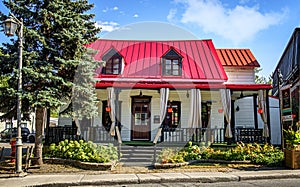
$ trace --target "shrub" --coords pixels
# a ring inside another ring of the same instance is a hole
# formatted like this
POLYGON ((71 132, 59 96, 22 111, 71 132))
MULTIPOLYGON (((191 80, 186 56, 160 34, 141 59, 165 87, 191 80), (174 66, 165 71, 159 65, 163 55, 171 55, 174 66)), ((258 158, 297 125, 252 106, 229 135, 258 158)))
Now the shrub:
POLYGON ((247 161, 245 160, 251 161, 251 163, 264 165, 271 166, 281 166, 284 159, 284 155, 282 151, 269 144, 266 144, 262 146, 258 144, 248 144, 240 143, 235 147, 231 149, 225 150, 216 150, 210 147, 200 147, 189 142, 186 147, 179 151, 179 150, 170 149, 166 149, 162 151, 159 157, 159 161, 162 163, 175 163, 193 160, 204 159, 226 160, 237 161, 247 161))
POLYGON ((77 140, 70 140, 70 141, 66 139, 66 140, 59 142, 57 145, 53 143, 49 147, 49 152, 45 155, 52 158, 54 157, 75 160, 77 160, 87 162, 106 163, 118 159, 118 155, 117 148, 110 144, 107 146, 98 145, 90 141, 87 142, 83 140, 75 141, 77 140))
POLYGON ((170 163, 180 163, 184 162, 184 157, 183 152, 179 152, 178 150, 170 148, 166 148, 162 150, 162 151, 158 157, 158 162, 163 163, 161 164, 170 163))
POLYGON ((201 153, 201 157, 203 158, 210 159, 229 160, 244 161, 248 160, 252 162, 251 163, 264 165, 271 166, 281 166, 283 162, 284 156, 283 152, 277 148, 269 144, 265 144, 264 146, 260 146, 259 144, 249 144, 239 143, 236 147, 229 150, 223 151, 218 150, 216 151, 211 148, 208 148, 201 153))

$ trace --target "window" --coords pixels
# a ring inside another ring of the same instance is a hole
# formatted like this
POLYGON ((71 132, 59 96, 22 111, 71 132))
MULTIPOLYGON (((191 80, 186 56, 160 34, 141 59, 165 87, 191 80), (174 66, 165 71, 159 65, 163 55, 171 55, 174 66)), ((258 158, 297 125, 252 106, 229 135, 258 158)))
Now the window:
POLYGON ((116 50, 112 49, 110 51, 103 56, 102 60, 104 60, 106 62, 105 67, 102 68, 102 74, 104 74, 117 75, 121 73, 122 67, 122 57, 116 50))
POLYGON ((163 123, 164 127, 166 130, 171 128, 177 128, 180 124, 181 105, 182 104, 178 101, 169 101, 168 104, 166 116, 163 123))
POLYGON ((162 72, 164 76, 181 76, 181 71, 182 73, 181 66, 182 68, 181 64, 182 58, 174 49, 171 49, 167 54, 163 56, 163 61, 162 72))

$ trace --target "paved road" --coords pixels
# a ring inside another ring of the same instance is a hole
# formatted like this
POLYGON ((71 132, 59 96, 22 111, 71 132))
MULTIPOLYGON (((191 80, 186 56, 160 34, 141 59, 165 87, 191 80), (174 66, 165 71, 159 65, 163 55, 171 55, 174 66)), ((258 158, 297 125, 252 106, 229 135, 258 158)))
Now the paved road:
MULTIPOLYGON (((160 184, 156 183, 142 184, 130 184, 110 185, 103 185, 100 187, 299 187, 300 185, 300 179, 270 179, 266 180, 253 180, 234 182, 230 182, 210 183, 164 183, 160 184)), ((83 187, 99 187, 97 186, 80 186, 83 187)))

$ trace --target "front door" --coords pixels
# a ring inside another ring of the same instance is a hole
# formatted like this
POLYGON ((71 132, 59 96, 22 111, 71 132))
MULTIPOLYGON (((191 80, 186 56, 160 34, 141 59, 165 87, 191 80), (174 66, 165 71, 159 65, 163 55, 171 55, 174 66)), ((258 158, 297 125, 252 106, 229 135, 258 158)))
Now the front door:
POLYGON ((132 110, 132 135, 131 139, 134 140, 150 140, 150 123, 151 119, 150 112, 150 97, 133 97, 132 110))

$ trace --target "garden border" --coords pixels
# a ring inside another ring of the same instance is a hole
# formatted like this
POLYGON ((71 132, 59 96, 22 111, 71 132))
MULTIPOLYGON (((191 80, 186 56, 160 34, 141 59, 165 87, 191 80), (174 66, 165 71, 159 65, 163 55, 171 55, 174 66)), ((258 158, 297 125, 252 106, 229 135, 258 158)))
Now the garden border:
POLYGON ((197 160, 192 160, 187 162, 179 163, 166 163, 162 164, 160 163, 156 163, 154 164, 154 168, 159 169, 165 169, 179 167, 193 164, 200 163, 212 163, 229 164, 254 164, 250 162, 252 161, 247 160, 245 161, 230 161, 224 160, 206 159, 201 159, 197 160))
POLYGON ((118 162, 101 163, 89 162, 84 162, 76 160, 65 159, 59 158, 44 158, 43 161, 44 163, 53 164, 61 164, 65 165, 66 164, 77 167, 82 169, 89 170, 95 170, 100 171, 113 170, 118 164, 118 162))

